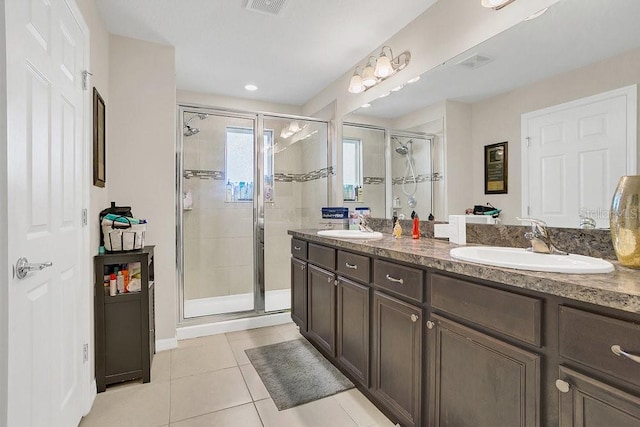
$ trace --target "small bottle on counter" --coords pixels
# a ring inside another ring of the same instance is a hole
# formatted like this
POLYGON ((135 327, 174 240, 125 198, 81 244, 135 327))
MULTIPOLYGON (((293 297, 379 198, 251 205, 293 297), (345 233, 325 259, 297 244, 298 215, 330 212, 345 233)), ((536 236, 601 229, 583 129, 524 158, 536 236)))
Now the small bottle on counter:
POLYGON ((412 238, 414 239, 418 239, 420 238, 419 219, 418 215, 416 213, 413 218, 413 223, 412 238))
POLYGON ((393 234, 392 232, 393 237, 397 239, 401 237, 402 235, 402 228, 400 224, 400 220, 398 219, 393 229, 393 234))

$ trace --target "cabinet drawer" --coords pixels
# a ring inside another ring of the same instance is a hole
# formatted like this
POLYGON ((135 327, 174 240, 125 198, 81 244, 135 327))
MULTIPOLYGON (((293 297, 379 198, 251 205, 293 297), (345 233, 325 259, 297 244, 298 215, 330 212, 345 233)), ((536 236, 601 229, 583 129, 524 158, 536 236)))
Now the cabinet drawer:
POLYGON ((298 239, 292 238, 291 243, 291 253, 294 257, 307 260, 307 242, 298 239))
POLYGON ((567 307, 561 305, 559 316, 559 351, 562 358, 570 359, 634 384, 640 383, 640 363, 635 362, 623 356, 617 356, 612 350, 612 346, 616 345, 626 352, 640 356, 640 325, 615 319, 609 317, 567 307))
POLYGON ((364 283, 369 283, 370 279, 370 258, 339 250, 337 254, 337 271, 342 275, 364 283))
POLYGON ((308 260, 313 263, 331 270, 335 270, 335 251, 334 249, 310 243, 308 246, 308 260))
POLYGON ((542 302, 538 299, 527 297, 496 289, 437 274, 431 274, 430 302, 433 308, 443 311, 500 333, 536 346, 541 347, 541 318, 542 302))
POLYGON ((423 271, 418 269, 407 267, 384 261, 378 260, 374 260, 374 283, 379 287, 392 292, 406 297, 419 302, 423 302, 423 271))

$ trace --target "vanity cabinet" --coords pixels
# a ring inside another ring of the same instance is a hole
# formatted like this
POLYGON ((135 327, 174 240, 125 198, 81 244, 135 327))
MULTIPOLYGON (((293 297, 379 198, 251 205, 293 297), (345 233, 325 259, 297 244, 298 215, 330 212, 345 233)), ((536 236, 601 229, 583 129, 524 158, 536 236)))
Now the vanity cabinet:
POLYGON ((370 288, 366 286, 339 276, 337 280, 337 335, 336 356, 340 364, 347 370, 362 384, 367 387, 369 386, 369 378, 370 360, 369 356, 370 332, 370 288))
POLYGON ((422 365, 422 312, 421 308, 375 290, 373 300, 373 392, 398 418, 402 426, 419 426, 421 410, 422 365))
POLYGON ((480 427, 513 426, 533 427, 539 425, 540 379, 541 358, 537 355, 442 317, 434 314, 430 318, 428 334, 430 354, 429 361, 431 398, 429 414, 429 426, 438 427, 480 427))
POLYGON ((306 332, 307 328, 307 264, 305 261, 291 257, 291 313, 292 319, 300 328, 300 330, 306 332))
POLYGON ((640 425, 640 398, 629 394, 566 367, 560 366, 558 379, 556 383, 559 391, 560 407, 560 427, 580 427, 597 426, 636 427, 640 425))
POLYGON ((335 274, 313 265, 309 264, 308 267, 307 290, 308 294, 307 311, 308 316, 307 325, 307 332, 310 338, 328 354, 335 357, 336 330, 335 326, 336 312, 336 290, 337 282, 335 274))

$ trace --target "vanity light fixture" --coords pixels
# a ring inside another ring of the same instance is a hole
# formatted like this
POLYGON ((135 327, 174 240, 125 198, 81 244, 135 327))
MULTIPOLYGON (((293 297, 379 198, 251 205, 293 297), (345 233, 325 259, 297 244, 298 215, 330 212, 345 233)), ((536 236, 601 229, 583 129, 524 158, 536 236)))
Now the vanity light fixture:
POLYGON ((348 89, 350 93, 360 93, 365 91, 405 68, 410 63, 411 55, 407 50, 395 57, 390 47, 386 45, 382 47, 380 54, 377 58, 374 56, 370 56, 361 74, 358 71, 361 66, 357 66, 351 79, 348 89))
POLYGON ((506 6, 516 0, 481 0, 481 5, 486 8, 490 8, 496 10, 498 10, 506 6))
POLYGON ((289 138, 295 134, 299 133, 300 132, 307 127, 308 127, 308 123, 305 124, 301 126, 299 121, 294 120, 289 123, 289 125, 283 128, 280 134, 281 137, 285 139, 289 138))

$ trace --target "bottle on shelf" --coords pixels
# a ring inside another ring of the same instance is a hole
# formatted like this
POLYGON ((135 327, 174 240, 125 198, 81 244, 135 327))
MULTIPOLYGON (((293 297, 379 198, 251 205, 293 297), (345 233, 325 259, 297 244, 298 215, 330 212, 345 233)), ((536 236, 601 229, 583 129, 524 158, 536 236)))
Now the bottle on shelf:
POLYGON ((109 292, 110 296, 115 296, 117 293, 117 286, 116 275, 112 273, 110 276, 109 285, 109 292))
POLYGON ((124 293, 124 277, 122 273, 122 271, 118 271, 116 278, 116 282, 117 288, 118 293, 124 293))

